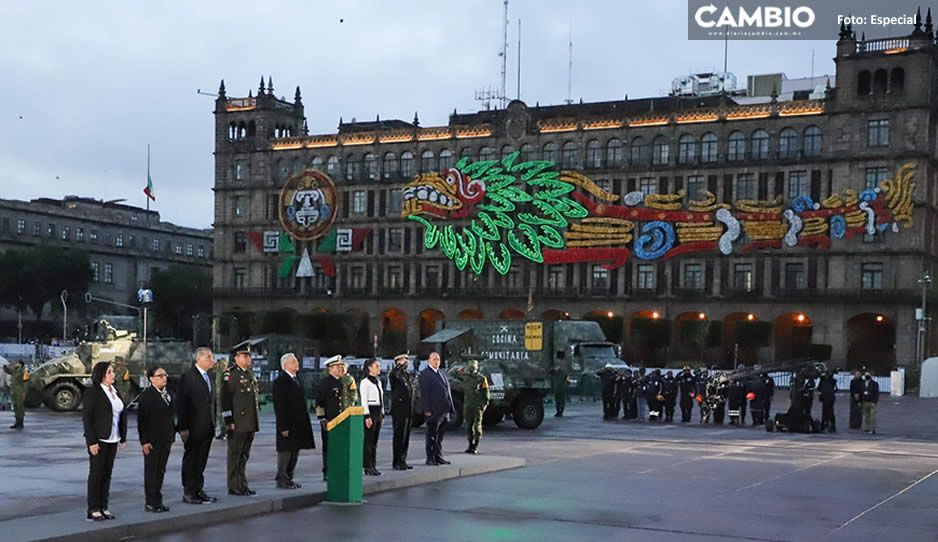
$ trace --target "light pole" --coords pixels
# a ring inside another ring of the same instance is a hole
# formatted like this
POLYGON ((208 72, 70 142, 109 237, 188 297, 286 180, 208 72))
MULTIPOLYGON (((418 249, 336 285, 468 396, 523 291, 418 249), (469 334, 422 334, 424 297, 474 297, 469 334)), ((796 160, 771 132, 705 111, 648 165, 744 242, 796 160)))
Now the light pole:
POLYGON ((926 333, 927 311, 927 291, 931 284, 931 279, 929 271, 925 270, 918 282, 921 286, 921 306, 916 312, 916 318, 919 323, 917 337, 917 345, 916 350, 917 364, 921 364, 926 354, 926 333))
POLYGON ((68 291, 63 289, 60 295, 60 299, 62 304, 63 310, 63 336, 62 334, 63 344, 67 339, 67 307, 68 291))

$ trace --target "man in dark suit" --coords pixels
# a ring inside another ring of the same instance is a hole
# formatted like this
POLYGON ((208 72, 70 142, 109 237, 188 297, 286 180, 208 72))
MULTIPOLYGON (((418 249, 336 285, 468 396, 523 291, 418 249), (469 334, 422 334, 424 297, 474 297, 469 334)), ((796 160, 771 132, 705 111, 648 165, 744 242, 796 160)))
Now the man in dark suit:
POLYGON ((419 380, 421 402, 423 411, 426 418, 426 465, 440 465, 451 464, 442 457, 442 443, 445 426, 451 416, 455 411, 448 379, 440 368, 441 359, 438 353, 432 352, 428 359, 428 366, 420 373, 419 380))
POLYGON ((327 423, 341 413, 342 397, 344 389, 342 379, 344 364, 340 355, 336 355, 326 361, 327 375, 323 376, 319 383, 316 401, 316 414, 321 426, 322 450, 322 468, 324 481, 327 477, 327 458, 328 438, 327 423))
POLYGON ((210 372, 215 363, 211 349, 204 347, 196 349, 194 366, 181 377, 176 401, 177 417, 177 428, 184 443, 184 454, 182 462, 182 479, 184 491, 183 501, 190 504, 202 504, 216 502, 215 498, 207 495, 203 490, 205 469, 215 431, 215 390, 213 384, 213 376, 210 372))
POLYGON ((162 489, 166 467, 172 445, 175 439, 175 422, 174 405, 166 387, 167 381, 167 372, 164 368, 157 366, 148 368, 147 373, 151 386, 141 393, 138 399, 138 412, 137 421, 139 438, 144 456, 144 484, 146 501, 145 510, 149 512, 160 513, 170 510, 163 503, 162 489))
POLYGON ((393 418, 393 441, 392 445, 393 457, 393 469, 398 470, 406 470, 414 468, 406 462, 408 451, 414 407, 414 397, 415 379, 413 374, 408 370, 409 354, 400 354, 394 358, 396 366, 390 371, 391 395, 391 414, 393 418))
POLYGON ((302 487, 294 481, 294 473, 300 449, 315 449, 315 442, 304 389, 297 377, 299 363, 294 353, 286 353, 281 358, 281 373, 273 383, 273 399, 276 423, 277 474, 275 480, 279 489, 296 489, 302 487))

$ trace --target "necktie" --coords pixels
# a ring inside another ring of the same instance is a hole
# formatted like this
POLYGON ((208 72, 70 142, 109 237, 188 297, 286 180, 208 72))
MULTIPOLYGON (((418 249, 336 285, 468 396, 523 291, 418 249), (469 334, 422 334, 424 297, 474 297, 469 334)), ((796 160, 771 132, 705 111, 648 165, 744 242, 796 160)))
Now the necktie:
POLYGON ((170 403, 170 397, 168 393, 165 388, 160 390, 160 393, 162 398, 167 405, 171 404, 170 403))
POLYGON ((211 382, 207 374, 208 373, 202 373, 203 378, 207 386, 210 393, 212 392, 212 387, 211 382))

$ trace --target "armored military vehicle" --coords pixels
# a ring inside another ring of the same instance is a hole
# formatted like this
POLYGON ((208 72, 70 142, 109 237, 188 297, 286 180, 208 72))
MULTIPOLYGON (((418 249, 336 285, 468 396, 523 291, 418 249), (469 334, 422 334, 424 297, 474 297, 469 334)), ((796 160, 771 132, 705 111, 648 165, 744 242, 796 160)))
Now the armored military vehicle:
MULTIPOLYGON (((586 377, 595 378, 596 371, 608 364, 620 366, 625 364, 618 358, 616 345, 607 341, 599 324, 594 321, 571 321, 474 320, 476 321, 443 321, 439 330, 422 342, 446 345, 443 352, 456 360, 446 365, 450 372, 458 372, 464 364, 462 359, 468 354, 476 354, 480 360, 480 369, 489 378, 491 400, 483 421, 489 425, 500 422, 505 416, 510 416, 519 428, 534 429, 542 423, 544 415, 543 397, 551 390, 551 369, 560 370, 568 374, 571 388, 578 389, 586 377)), ((450 380, 455 402, 461 402, 462 392, 457 378, 450 380)), ((461 416, 461 406, 457 406, 457 416, 461 416)))
POLYGON ((90 325, 86 340, 80 343, 73 352, 50 360, 30 370, 30 385, 26 404, 35 405, 41 403, 55 411, 74 411, 80 405, 85 387, 91 384, 91 373, 93 365, 100 362, 114 362, 122 358, 129 372, 131 399, 135 399, 145 384, 146 367, 158 364, 166 369, 170 376, 169 385, 174 386, 177 379, 192 363, 192 345, 187 342, 171 340, 148 340, 146 344, 138 338, 136 317, 131 316, 101 316, 90 325))

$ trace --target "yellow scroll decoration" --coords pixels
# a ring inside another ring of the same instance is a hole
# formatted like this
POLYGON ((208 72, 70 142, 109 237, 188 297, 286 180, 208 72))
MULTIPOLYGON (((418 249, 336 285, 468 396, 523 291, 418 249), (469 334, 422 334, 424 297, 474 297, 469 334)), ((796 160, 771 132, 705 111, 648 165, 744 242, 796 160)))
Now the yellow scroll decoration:
POLYGON ((729 205, 724 203, 716 203, 716 197, 711 191, 703 191, 699 193, 705 198, 701 200, 690 200, 688 203, 688 210, 692 212, 712 212, 721 208, 729 208, 729 205))
POLYGON ((649 194, 645 196, 645 206, 652 209, 670 211, 680 210, 682 206, 682 202, 686 193, 684 190, 679 190, 677 194, 649 194))
POLYGON ((603 189, 599 186, 591 179, 577 172, 576 171, 561 171, 560 179, 575 185, 581 188, 598 199, 610 202, 618 201, 620 197, 603 189))
POLYGON ((788 225, 783 223, 766 221, 742 221, 743 230, 748 238, 753 241, 762 240, 778 240, 783 238, 788 229, 788 225))
POLYGON ((736 209, 744 212, 759 213, 781 213, 783 201, 781 196, 777 196, 771 200, 736 200, 735 205, 736 209))
POLYGON ((912 224, 913 195, 916 184, 913 180, 916 172, 916 164, 908 162, 901 166, 894 180, 887 179, 881 182, 880 187, 886 197, 886 203, 892 212, 896 222, 902 223, 905 228, 910 228, 912 224))

